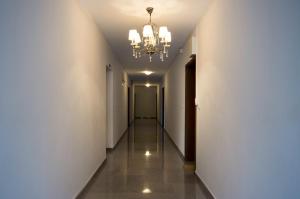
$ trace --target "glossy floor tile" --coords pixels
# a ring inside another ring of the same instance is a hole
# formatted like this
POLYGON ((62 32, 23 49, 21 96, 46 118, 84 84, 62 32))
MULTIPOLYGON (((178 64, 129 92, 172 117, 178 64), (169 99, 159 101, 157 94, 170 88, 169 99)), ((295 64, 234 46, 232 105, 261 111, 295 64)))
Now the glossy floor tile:
POLYGON ((172 143, 155 120, 136 120, 134 124, 130 127, 128 132, 118 145, 115 150, 108 154, 107 161, 104 167, 94 179, 88 188, 80 198, 91 199, 169 199, 204 199, 206 198, 194 174, 183 169, 184 163, 180 157, 172 143))

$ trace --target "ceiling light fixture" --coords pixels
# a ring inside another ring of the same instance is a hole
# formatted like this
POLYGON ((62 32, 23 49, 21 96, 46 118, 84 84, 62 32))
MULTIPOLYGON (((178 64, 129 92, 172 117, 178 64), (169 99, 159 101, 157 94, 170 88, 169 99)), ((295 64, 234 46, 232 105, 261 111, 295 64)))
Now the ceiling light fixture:
POLYGON ((152 156, 151 155, 150 151, 146 151, 145 154, 146 157, 152 156))
POLYGON ((142 72, 144 73, 144 74, 148 76, 154 73, 151 71, 146 71, 148 70, 142 72))
POLYGON ((144 194, 148 194, 152 192, 149 188, 144 188, 146 189, 143 189, 142 193, 144 194))
POLYGON ((146 83, 145 86, 149 88, 151 86, 150 83, 146 83))
POLYGON ((161 59, 159 60, 164 61, 165 56, 167 59, 168 55, 168 49, 169 49, 171 45, 170 44, 172 40, 171 34, 166 26, 162 26, 158 28, 153 22, 152 24, 152 18, 151 18, 154 8, 150 7, 146 9, 150 16, 150 19, 148 23, 143 28, 143 36, 142 38, 136 29, 133 29, 129 30, 129 40, 131 41, 131 45, 133 50, 133 57, 138 58, 139 58, 144 54, 148 55, 149 57, 150 62, 152 62, 152 56, 155 54, 159 54, 161 59))

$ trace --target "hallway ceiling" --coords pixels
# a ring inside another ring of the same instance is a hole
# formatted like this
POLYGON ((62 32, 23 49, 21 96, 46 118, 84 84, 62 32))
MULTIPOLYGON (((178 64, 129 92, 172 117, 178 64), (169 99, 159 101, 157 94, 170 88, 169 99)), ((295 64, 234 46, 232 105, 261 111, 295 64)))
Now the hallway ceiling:
POLYGON ((147 69, 161 74, 165 72, 193 30, 195 26, 206 9, 209 0, 81 0, 81 3, 95 19, 100 28, 114 51, 129 74, 133 74, 139 71, 147 69), (145 56, 141 59, 136 59, 132 57, 132 52, 128 38, 128 33, 129 29, 137 29, 141 33, 143 25, 147 23, 149 19, 149 17, 145 10, 145 8, 150 6, 154 7, 153 21, 157 26, 167 25, 172 34, 172 45, 169 57, 166 61, 162 62, 159 60, 159 56, 155 56, 151 64, 149 61, 149 57, 145 56))

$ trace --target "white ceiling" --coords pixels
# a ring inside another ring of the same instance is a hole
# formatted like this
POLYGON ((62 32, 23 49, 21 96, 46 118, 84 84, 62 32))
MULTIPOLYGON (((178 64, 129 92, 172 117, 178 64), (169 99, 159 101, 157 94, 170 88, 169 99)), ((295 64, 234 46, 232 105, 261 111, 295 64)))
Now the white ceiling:
POLYGON ((179 50, 184 44, 189 35, 190 35, 199 19, 203 14, 207 6, 209 0, 81 0, 81 4, 86 8, 95 19, 106 38, 128 73, 133 74, 145 69, 152 70, 160 74, 165 72, 177 54, 179 50), (169 57, 165 62, 161 62, 158 56, 155 56, 152 63, 149 62, 149 58, 145 56, 144 58, 136 60, 136 59, 132 57, 132 52, 128 38, 128 29, 137 29, 141 34, 143 25, 147 23, 149 19, 149 17, 146 11, 146 7, 154 7, 154 11, 152 21, 159 26, 167 25, 172 34, 172 44, 169 57))

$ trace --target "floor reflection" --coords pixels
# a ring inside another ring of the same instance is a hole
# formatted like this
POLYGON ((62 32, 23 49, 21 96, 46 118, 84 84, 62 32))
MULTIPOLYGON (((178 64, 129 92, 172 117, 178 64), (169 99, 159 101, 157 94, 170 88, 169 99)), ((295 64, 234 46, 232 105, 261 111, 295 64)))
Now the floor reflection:
POLYGON ((127 134, 121 141, 114 151, 110 152, 107 157, 107 162, 103 169, 95 179, 85 193, 81 198, 96 199, 141 199, 145 198, 152 199, 204 199, 206 198, 199 186, 195 175, 191 172, 184 171, 183 166, 183 162, 169 139, 165 135, 162 129, 156 120, 137 120, 129 129, 127 134))

